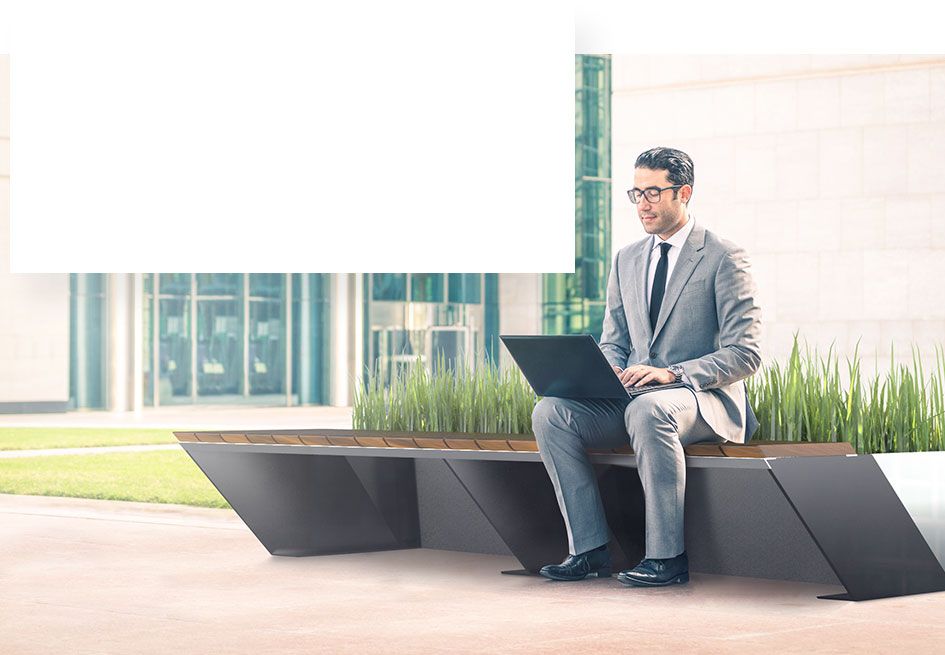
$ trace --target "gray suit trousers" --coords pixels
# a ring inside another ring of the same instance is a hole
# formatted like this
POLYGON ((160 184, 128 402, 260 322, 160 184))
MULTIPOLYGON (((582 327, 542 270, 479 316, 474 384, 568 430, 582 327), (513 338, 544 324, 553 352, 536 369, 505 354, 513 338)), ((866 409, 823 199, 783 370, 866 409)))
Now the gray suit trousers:
POLYGON ((585 449, 606 449, 630 445, 634 451, 645 497, 646 558, 671 558, 684 551, 684 507, 686 472, 683 446, 699 442, 724 442, 700 416, 694 393, 685 387, 647 393, 632 399, 568 399, 545 397, 538 402, 532 414, 532 425, 541 456, 552 482, 567 530, 570 554, 579 554, 609 542, 610 536, 593 467, 585 449))

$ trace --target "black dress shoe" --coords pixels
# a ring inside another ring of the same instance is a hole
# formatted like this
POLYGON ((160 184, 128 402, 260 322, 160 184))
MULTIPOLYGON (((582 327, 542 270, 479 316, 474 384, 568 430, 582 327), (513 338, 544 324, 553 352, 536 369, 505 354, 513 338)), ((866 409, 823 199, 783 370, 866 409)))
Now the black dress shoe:
POLYGON ((541 568, 539 574, 552 580, 569 581, 581 580, 590 574, 596 573, 597 577, 610 577, 612 573, 611 559, 606 544, 596 549, 575 555, 570 555, 560 564, 550 564, 541 568))
POLYGON ((687 583, 689 579, 687 554, 684 552, 674 558, 660 559, 644 559, 632 570, 623 571, 618 574, 618 581, 633 586, 653 587, 687 583))

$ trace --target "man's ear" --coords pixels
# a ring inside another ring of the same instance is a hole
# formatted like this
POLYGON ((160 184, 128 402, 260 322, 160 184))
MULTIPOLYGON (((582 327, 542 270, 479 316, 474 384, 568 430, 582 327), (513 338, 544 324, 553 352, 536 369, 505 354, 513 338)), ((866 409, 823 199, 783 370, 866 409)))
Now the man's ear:
POLYGON ((680 188, 680 199, 683 204, 687 204, 692 194, 692 187, 687 184, 680 188))

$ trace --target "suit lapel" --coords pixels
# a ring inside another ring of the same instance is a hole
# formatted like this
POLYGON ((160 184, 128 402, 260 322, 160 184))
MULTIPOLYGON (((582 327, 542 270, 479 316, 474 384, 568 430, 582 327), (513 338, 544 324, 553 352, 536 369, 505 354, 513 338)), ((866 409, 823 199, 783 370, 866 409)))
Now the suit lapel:
POLYGON ((705 229, 696 223, 681 250, 666 288, 657 322, 651 336, 650 345, 655 341, 666 321, 685 285, 703 256, 702 250, 705 242, 705 229))
POLYGON ((634 307, 634 315, 640 322, 648 344, 652 339, 652 330, 650 326, 647 291, 648 273, 651 253, 652 239, 648 238, 642 242, 640 250, 634 260, 634 273, 633 278, 637 287, 636 300, 636 307, 634 307))

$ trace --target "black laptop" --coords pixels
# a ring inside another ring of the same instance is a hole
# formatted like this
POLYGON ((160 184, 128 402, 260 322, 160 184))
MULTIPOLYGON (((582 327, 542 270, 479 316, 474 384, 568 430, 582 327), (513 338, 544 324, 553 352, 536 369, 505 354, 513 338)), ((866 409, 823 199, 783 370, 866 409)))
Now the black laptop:
POLYGON ((667 384, 650 384, 639 387, 625 388, 601 350, 595 338, 589 334, 574 335, 499 335, 502 341, 538 396, 582 399, 587 398, 631 398, 646 392, 686 386, 680 381, 667 384))

